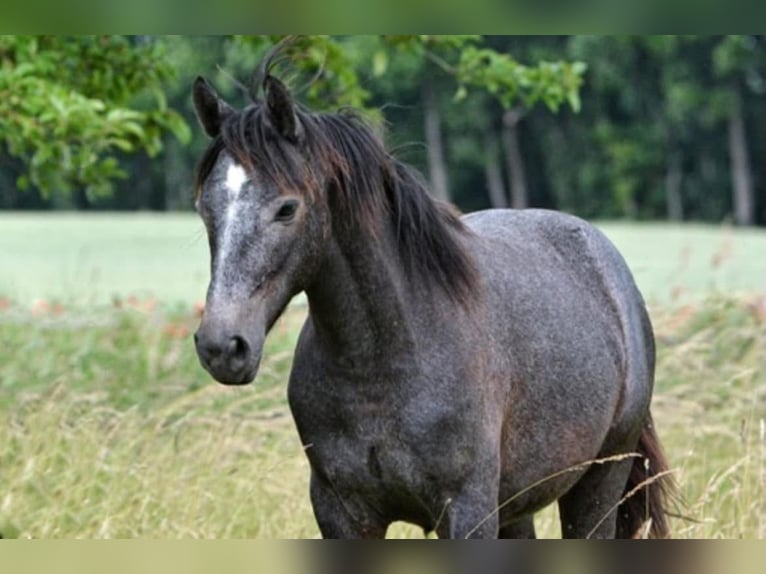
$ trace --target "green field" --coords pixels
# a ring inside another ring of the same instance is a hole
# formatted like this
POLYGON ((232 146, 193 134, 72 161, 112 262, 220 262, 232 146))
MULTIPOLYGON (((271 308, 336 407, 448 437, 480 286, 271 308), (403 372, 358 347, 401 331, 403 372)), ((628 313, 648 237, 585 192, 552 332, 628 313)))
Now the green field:
MULTIPOLYGON (((213 383, 199 366, 189 337, 199 321, 191 304, 203 297, 207 279, 207 246, 200 226, 192 216, 97 216, 3 215, 0 219, 0 529, 2 537, 317 537, 308 499, 308 469, 285 402, 285 382, 298 329, 306 308, 292 306, 268 338, 264 361, 255 386, 229 389, 213 383)), ((673 527, 678 537, 763 538, 766 534, 766 348, 765 233, 714 227, 610 224, 601 226, 625 253, 650 301, 658 343, 657 389, 653 411, 683 495, 673 527)), ((540 536, 558 535, 553 508, 538 518, 540 536)), ((422 536, 415 528, 397 525, 392 536, 422 536)))
MULTIPOLYGON (((0 213, 0 294, 27 305, 41 299, 80 304, 101 304, 110 302, 113 296, 150 296, 164 302, 190 303, 204 298, 208 274, 208 248, 202 224, 194 214, 74 214, 0 213)), ((599 225, 624 254, 647 300, 664 303, 696 300, 714 291, 724 293, 766 291, 766 232, 762 230, 734 230, 729 227, 659 224, 605 223, 599 225)))
POLYGON ((62 213, 47 214, 27 213, 0 214, 0 293, 24 304, 30 304, 37 300, 54 300, 81 305, 109 303, 114 296, 154 297, 162 301, 190 303, 204 298, 208 276, 208 248, 203 225, 195 214, 94 214, 62 213))

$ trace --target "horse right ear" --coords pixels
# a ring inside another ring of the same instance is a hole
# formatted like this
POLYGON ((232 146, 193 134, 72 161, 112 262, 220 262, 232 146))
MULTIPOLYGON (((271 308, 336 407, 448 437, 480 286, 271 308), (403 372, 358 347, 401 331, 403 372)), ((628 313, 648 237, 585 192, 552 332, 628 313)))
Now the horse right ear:
POLYGON ((303 133, 301 124, 295 112, 295 105, 287 88, 280 80, 273 76, 267 75, 264 81, 264 90, 266 94, 266 100, 271 120, 281 135, 293 143, 297 143, 300 139, 303 133))
POLYGON ((223 119, 235 111, 225 101, 221 99, 209 83, 203 77, 197 77, 193 85, 192 93, 194 106, 197 117, 206 134, 212 138, 218 136, 223 119))

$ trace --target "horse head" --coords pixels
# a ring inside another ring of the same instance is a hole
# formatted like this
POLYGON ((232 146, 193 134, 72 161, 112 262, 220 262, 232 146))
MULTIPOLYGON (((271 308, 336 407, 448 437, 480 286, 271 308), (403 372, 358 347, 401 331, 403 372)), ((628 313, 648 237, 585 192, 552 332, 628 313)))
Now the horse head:
POLYGON ((277 78, 267 75, 263 80, 264 98, 238 111, 221 99, 207 81, 199 77, 193 85, 193 101, 199 121, 212 142, 199 164, 195 206, 206 227, 211 256, 211 274, 204 315, 194 339, 201 365, 218 381, 227 384, 245 384, 253 380, 259 366, 264 338, 291 298, 305 287, 305 281, 317 264, 326 226, 326 215, 316 199, 323 187, 314 165, 307 159, 305 135, 299 114, 288 90, 277 78))

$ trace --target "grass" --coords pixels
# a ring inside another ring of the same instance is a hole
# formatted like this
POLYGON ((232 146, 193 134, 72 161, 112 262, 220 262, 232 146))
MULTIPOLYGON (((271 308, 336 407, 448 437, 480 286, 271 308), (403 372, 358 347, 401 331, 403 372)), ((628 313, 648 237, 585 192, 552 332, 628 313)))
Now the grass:
MULTIPOLYGON (((189 337, 199 319, 192 302, 200 298, 207 276, 194 276, 191 251, 207 266, 204 239, 194 240, 193 220, 185 216, 165 220, 142 215, 136 221, 120 216, 89 219, 66 216, 50 225, 51 235, 38 237, 16 217, 0 220, 0 262, 17 286, 43 280, 39 291, 0 297, 0 534, 4 537, 152 537, 159 538, 318 537, 308 499, 308 468, 285 401, 285 382, 304 306, 291 306, 269 337, 261 370, 254 387, 227 388, 214 384, 199 366, 189 337), (94 289, 87 300, 66 296, 55 265, 77 241, 93 246, 92 266, 102 270, 97 286, 73 277, 76 294, 94 289), (105 270, 119 267, 137 282, 122 285, 105 270), (35 254, 36 268, 26 269, 25 248, 35 254), (12 219, 20 236, 8 238, 6 223, 12 219), (67 243, 57 234, 63 227, 71 232, 67 243), (174 252, 163 267, 155 259, 174 252), (118 266, 113 259, 123 251, 124 260, 118 266), (174 272, 185 278, 172 284, 174 272)), ((763 263, 747 250, 762 246, 763 233, 696 227, 676 233, 663 244, 656 239, 665 227, 621 225, 604 225, 634 267, 642 285, 665 291, 662 297, 649 297, 658 343, 657 381, 653 413, 684 498, 672 527, 679 538, 766 538, 766 299, 758 284, 763 263), (674 286, 688 280, 689 290, 672 297, 674 286), (708 251, 691 251, 679 261, 686 242, 708 251), (723 296, 722 291, 752 293, 723 296)), ((540 536, 558 536, 555 507, 536 518, 540 536)), ((394 537, 422 537, 416 528, 397 524, 388 534, 394 537)))
POLYGON ((683 512, 698 522, 676 522, 676 531, 679 536, 702 538, 765 538, 766 532, 766 298, 760 297, 745 301, 727 298, 714 299, 699 307, 690 306, 657 316, 655 328, 658 338, 657 390, 654 403, 655 418, 672 462, 677 469, 677 478, 686 502, 683 512))
POLYGON ((107 214, 10 212, 0 214, 0 270, 0 293, 13 300, 29 305, 38 300, 55 300, 66 304, 87 305, 101 305, 109 303, 114 297, 153 297, 166 302, 181 302, 188 304, 204 298, 209 273, 208 249, 202 222, 193 214, 107 214))
MULTIPOLYGON (((302 537, 318 535, 310 510, 307 489, 308 469, 285 402, 285 382, 296 332, 305 310, 292 307, 269 339, 262 370, 254 387, 228 388, 212 384, 199 367, 187 335, 198 320, 192 311, 172 314, 139 306, 100 312, 92 317, 66 313, 41 319, 24 310, 7 309, 0 318, 0 531, 4 537, 302 537)), ((703 304, 654 313, 659 346, 657 389, 653 411, 684 499, 680 512, 694 520, 673 519, 676 536, 697 538, 754 538, 766 535, 764 413, 766 409, 766 299, 713 299, 703 304)), ((555 508, 537 518, 541 536, 558 535, 555 508)), ((421 536, 415 528, 396 526, 392 536, 421 536)))
POLYGON ((284 400, 284 385, 301 311, 290 311, 271 334, 256 388, 227 388, 212 384, 198 365, 188 334, 198 319, 194 313, 167 315, 165 311, 138 305, 88 317, 67 314, 42 320, 23 311, 9 309, 0 319, 0 483, 0 533, 5 537, 249 537, 310 536, 316 533, 305 493, 306 467, 284 400), (13 341, 26 346, 22 349, 5 344, 13 341))
POLYGON ((731 227, 692 224, 644 223, 617 223, 605 222, 598 225, 619 249, 627 261, 644 296, 652 304, 666 306, 700 301, 712 294, 743 294, 766 291, 766 232, 762 229, 735 229, 731 227))
MULTIPOLYGON (((29 307, 39 300, 58 301, 64 304, 89 305, 107 305, 114 297, 125 298, 132 295, 188 305, 204 298, 208 275, 208 249, 202 225, 195 214, 14 213, 0 213, 0 294, 29 307)), ((766 289, 766 257, 757 255, 766 253, 766 233, 762 230, 734 230, 726 226, 622 223, 605 222, 599 225, 625 255, 647 300, 665 304, 699 300, 713 291, 728 293, 734 291, 749 292, 766 289)))

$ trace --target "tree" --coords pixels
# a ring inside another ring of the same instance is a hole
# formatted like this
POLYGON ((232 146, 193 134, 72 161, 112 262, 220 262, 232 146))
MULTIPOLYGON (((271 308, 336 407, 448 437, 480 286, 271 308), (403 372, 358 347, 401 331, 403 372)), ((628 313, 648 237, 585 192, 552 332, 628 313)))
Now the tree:
POLYGON ((766 182, 760 165, 750 160, 765 149, 763 132, 752 128, 766 121, 764 105, 764 37, 682 36, 617 37, 579 36, 564 38, 507 39, 514 53, 532 61, 547 58, 549 53, 564 59, 587 61, 588 69, 582 92, 583 109, 578 115, 563 113, 555 116, 530 111, 520 123, 522 154, 533 205, 539 205, 540 189, 549 189, 551 206, 588 217, 668 218, 719 221, 734 213, 735 222, 744 220, 736 205, 750 205, 739 210, 751 213, 755 221, 764 222, 763 186, 766 182), (544 150, 536 158, 533 150, 544 150))
POLYGON ((766 93, 764 67, 766 67, 766 41, 760 36, 733 35, 724 37, 715 47, 712 56, 716 78, 724 85, 718 89, 724 91, 724 97, 728 104, 728 109, 725 113, 728 126, 728 141, 733 197, 734 216, 735 222, 741 225, 752 225, 755 221, 755 211, 756 207, 744 108, 744 98, 747 91, 762 95, 766 93))
MULTIPOLYGON (((159 177, 148 157, 155 157, 164 143, 181 152, 164 137, 169 132, 184 143, 190 138, 187 122, 167 103, 167 95, 185 108, 176 91, 170 87, 174 73, 172 49, 183 52, 191 43, 183 39, 130 38, 122 36, 95 37, 3 37, 0 41, 0 129, 7 153, 21 163, 23 170, 17 180, 19 188, 34 186, 46 194, 77 195, 83 205, 96 197, 112 194, 114 181, 126 175, 119 161, 142 164, 138 171, 144 179, 159 177), (132 159, 125 156, 141 152, 132 159)), ((448 92, 464 100, 470 91, 488 92, 506 107, 522 102, 530 106, 540 100, 554 110, 566 101, 577 106, 582 66, 563 62, 527 66, 519 63, 510 56, 482 46, 481 36, 404 36, 356 37, 303 36, 292 38, 286 50, 290 57, 288 73, 294 76, 301 98, 313 107, 366 106, 371 94, 360 82, 360 75, 385 76, 388 63, 400 58, 412 62, 414 71, 428 70, 448 92), (369 59, 361 61, 358 47, 365 46, 369 59)), ((229 75, 230 92, 251 91, 249 76, 262 53, 280 36, 233 36, 221 40, 224 68, 229 75)), ((419 90, 427 109, 424 120, 431 137, 433 180, 444 196, 447 192, 442 113, 444 90, 435 95, 419 75, 419 90)), ((156 196, 149 205, 164 207, 167 203, 165 196, 156 196)), ((155 193, 146 180, 141 187, 155 193)))
POLYGON ((112 180, 126 176, 118 161, 118 155, 142 149, 155 156, 161 149, 163 133, 170 131, 182 141, 189 141, 189 128, 175 110, 168 108, 162 86, 173 72, 165 62, 161 44, 144 37, 104 36, 57 37, 2 36, 0 40, 0 133, 7 153, 22 163, 24 171, 16 180, 21 189, 33 185, 44 193, 80 193, 82 199, 112 192, 112 180))
MULTIPOLYGON (((542 61, 532 65, 522 64, 510 54, 494 46, 483 46, 484 38, 476 36, 383 36, 372 59, 381 82, 376 89, 401 100, 403 88, 407 91, 415 89, 419 92, 418 105, 422 107, 425 141, 428 151, 428 170, 435 195, 454 199, 448 182, 446 152, 457 147, 462 149, 456 153, 468 153, 469 144, 485 150, 480 156, 487 179, 487 190, 493 205, 500 206, 505 204, 501 171, 497 162, 497 150, 490 146, 497 146, 495 123, 502 110, 514 108, 532 109, 538 102, 555 112, 566 102, 574 109, 579 109, 579 92, 585 67, 582 63, 557 60, 542 61), (444 135, 445 125, 458 141, 452 145, 444 135), (386 71, 391 67, 399 70, 393 83, 386 71), (401 74, 403 60, 406 73, 401 74), (386 90, 386 85, 393 85, 391 90, 386 90)), ((516 184, 525 180, 515 172, 511 177, 516 184)), ((517 187, 517 192, 524 194, 524 190, 517 187)))

